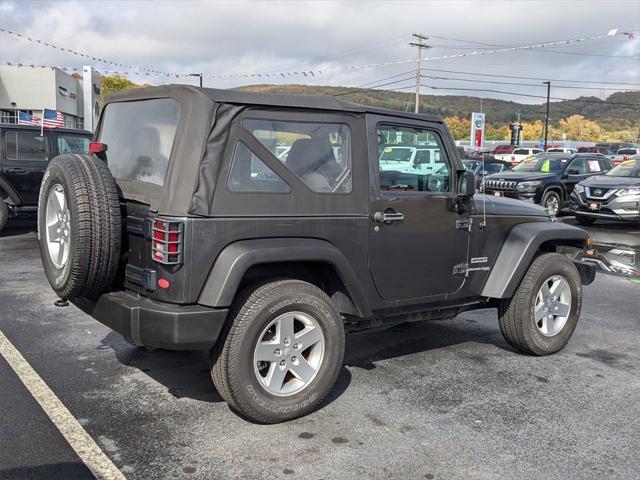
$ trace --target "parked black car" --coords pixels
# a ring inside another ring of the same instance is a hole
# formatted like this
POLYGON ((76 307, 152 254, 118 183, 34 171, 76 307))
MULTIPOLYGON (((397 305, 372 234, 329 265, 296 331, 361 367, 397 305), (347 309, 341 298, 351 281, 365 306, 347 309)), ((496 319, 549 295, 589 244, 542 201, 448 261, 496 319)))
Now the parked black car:
POLYGON ((542 205, 552 215, 557 215, 561 208, 568 206, 569 197, 575 185, 579 182, 593 175, 600 175, 613 167, 610 160, 601 155, 593 154, 538 154, 524 160, 510 171, 489 176, 485 178, 485 190, 487 194, 510 197, 542 205))
POLYGON ((463 163, 466 169, 473 172, 476 178, 476 186, 478 191, 483 191, 484 187, 483 183, 486 176, 497 173, 500 173, 511 169, 512 165, 508 162, 496 159, 490 155, 486 155, 484 159, 464 159, 463 163))
POLYGON ((605 175, 589 178, 579 183, 570 196, 571 208, 578 222, 584 225, 589 225, 598 219, 640 222, 640 158, 621 163, 609 171, 605 175))
POLYGON ((562 349, 574 332, 580 312, 582 285, 592 282, 596 268, 556 253, 559 246, 585 247, 589 236, 583 229, 551 221, 545 209, 517 201, 475 195, 475 176, 463 168, 448 130, 439 117, 376 109, 319 96, 259 94, 181 86, 166 86, 132 90, 107 97, 90 155, 61 155, 52 161, 43 180, 40 198, 39 233, 42 261, 49 282, 59 297, 70 300, 136 345, 174 349, 211 349, 212 381, 233 410, 257 422, 273 423, 301 416, 318 407, 334 385, 343 361, 346 331, 416 320, 452 317, 466 310, 496 306, 503 335, 512 346, 532 355, 547 355, 562 349), (385 150, 399 148, 428 150, 423 161, 411 162, 399 155, 380 161, 385 150))
POLYGON ((0 124, 0 232, 4 227, 8 218, 24 213, 35 213, 37 209, 39 188, 44 173, 50 159, 60 154, 79 153, 86 154, 91 134, 82 130, 68 129, 62 129, 44 130, 42 136, 40 127, 9 124, 0 124))

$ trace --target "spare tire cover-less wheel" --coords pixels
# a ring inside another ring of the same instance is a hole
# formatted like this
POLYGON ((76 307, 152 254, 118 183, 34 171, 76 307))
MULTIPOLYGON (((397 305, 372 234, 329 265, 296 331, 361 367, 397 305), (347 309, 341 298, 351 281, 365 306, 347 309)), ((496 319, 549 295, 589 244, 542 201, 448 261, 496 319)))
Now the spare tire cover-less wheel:
POLYGON ((38 214, 38 235, 44 270, 51 286, 62 299, 73 299, 79 297, 95 297, 108 288, 114 279, 118 267, 121 243, 121 219, 118 192, 114 179, 103 161, 94 156, 73 154, 56 156, 50 163, 44 175, 40 191, 38 214))

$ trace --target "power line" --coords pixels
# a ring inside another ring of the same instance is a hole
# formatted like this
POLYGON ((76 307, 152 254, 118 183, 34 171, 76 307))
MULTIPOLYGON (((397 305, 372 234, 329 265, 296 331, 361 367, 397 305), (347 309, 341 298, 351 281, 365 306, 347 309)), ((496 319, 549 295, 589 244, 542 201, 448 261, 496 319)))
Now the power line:
POLYGON ((487 74, 472 72, 440 69, 428 68, 422 68, 423 71, 433 71, 445 73, 464 74, 468 75, 489 77, 504 78, 511 78, 529 80, 539 80, 543 81, 546 80, 570 83, 600 84, 613 85, 621 85, 640 86, 640 81, 637 83, 612 82, 577 80, 559 79, 549 79, 545 77, 533 77, 497 74, 487 74))
MULTIPOLYGON (((470 79, 425 75, 420 75, 424 78, 427 78, 435 80, 449 80, 456 81, 477 83, 496 84, 504 85, 525 86, 537 87, 541 86, 537 83, 506 82, 486 80, 470 79)), ((640 91, 640 89, 616 88, 589 87, 558 85, 554 84, 554 88, 588 90, 601 90, 624 91, 640 91)))

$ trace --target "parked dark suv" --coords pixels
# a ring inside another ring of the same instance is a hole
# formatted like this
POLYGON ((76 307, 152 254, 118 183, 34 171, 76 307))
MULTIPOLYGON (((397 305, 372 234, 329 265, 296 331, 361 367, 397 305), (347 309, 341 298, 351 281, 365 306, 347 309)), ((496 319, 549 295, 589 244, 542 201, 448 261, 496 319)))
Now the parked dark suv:
POLYGON ((612 168, 612 162, 603 156, 595 154, 538 154, 524 160, 510 171, 495 174, 485 177, 485 190, 487 194, 510 197, 542 205, 552 215, 557 215, 561 208, 568 206, 569 197, 576 184, 590 176, 602 174, 612 168))
POLYGON ((43 180, 40 197, 39 236, 44 269, 54 291, 121 334, 133 345, 174 349, 211 349, 212 381, 233 410, 254 421, 272 423, 301 416, 317 408, 334 385, 342 364, 346 332, 407 321, 454 317, 462 311, 498 307, 500 327, 508 343, 531 355, 546 355, 564 348, 576 326, 581 309, 582 285, 593 281, 595 267, 573 262, 556 251, 560 246, 584 247, 589 237, 583 229, 551 221, 545 209, 519 201, 475 195, 474 174, 465 170, 456 153, 454 142, 441 118, 371 108, 320 96, 259 94, 163 85, 109 96, 100 119, 91 155, 61 155, 52 161, 43 180))
POLYGON ((44 130, 42 136, 40 127, 7 124, 0 124, 0 233, 10 217, 24 213, 34 214, 37 210, 38 194, 42 178, 50 159, 60 154, 77 153, 88 153, 88 146, 91 133, 79 130, 65 129, 44 130))

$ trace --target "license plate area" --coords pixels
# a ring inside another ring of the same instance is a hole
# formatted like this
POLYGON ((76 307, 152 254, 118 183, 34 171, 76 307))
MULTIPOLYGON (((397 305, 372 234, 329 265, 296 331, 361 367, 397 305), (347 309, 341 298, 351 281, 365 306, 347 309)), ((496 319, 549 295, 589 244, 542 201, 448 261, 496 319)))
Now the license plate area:
POLYGON ((599 211, 601 208, 601 204, 597 202, 589 202, 588 205, 587 204, 589 210, 595 211, 599 211))
POLYGON ((494 191, 493 195, 497 197, 501 197, 503 196, 503 192, 499 191, 494 191))

